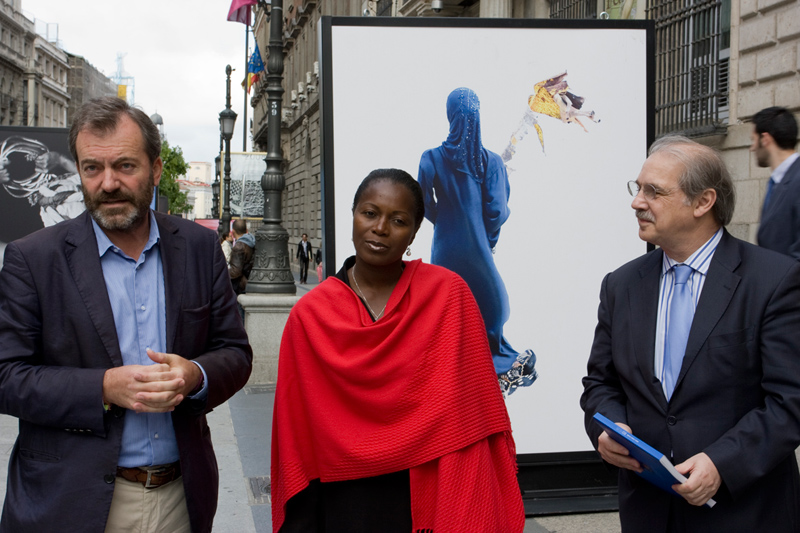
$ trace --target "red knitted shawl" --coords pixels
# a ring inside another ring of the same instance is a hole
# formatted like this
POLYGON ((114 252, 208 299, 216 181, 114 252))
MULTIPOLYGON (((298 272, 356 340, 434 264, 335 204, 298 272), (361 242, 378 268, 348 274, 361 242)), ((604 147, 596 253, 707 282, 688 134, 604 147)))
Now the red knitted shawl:
POLYGON ((291 311, 282 339, 273 422, 271 477, 273 531, 279 531, 284 519, 286 502, 318 477, 323 482, 357 479, 410 469, 413 530, 436 533, 493 532, 521 532, 524 527, 524 512, 516 474, 516 455, 506 408, 499 389, 480 312, 465 281, 450 271, 418 261, 408 262, 381 319, 374 323, 356 294, 337 278, 331 277, 300 300, 291 311))

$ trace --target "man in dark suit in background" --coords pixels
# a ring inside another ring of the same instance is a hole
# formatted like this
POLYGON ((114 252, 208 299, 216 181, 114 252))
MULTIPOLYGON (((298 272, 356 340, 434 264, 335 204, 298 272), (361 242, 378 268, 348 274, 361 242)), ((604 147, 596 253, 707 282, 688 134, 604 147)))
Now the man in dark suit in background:
POLYGON ((7 245, 0 281, 0 412, 19 418, 19 434, 10 457, 6 498, 0 523, 2 533, 57 531, 101 532, 105 531, 210 532, 217 503, 218 471, 205 414, 243 387, 251 371, 252 352, 237 312, 226 265, 215 234, 194 223, 150 211, 149 206, 162 173, 159 132, 146 115, 119 98, 103 98, 86 103, 76 115, 70 133, 70 149, 77 163, 87 211, 77 218, 47 228, 7 245))
POLYGON ((620 521, 625 532, 795 532, 800 530, 800 478, 794 452, 800 440, 800 262, 733 238, 723 227, 731 221, 735 202, 733 184, 717 152, 682 137, 661 139, 654 144, 637 180, 629 183, 641 239, 660 247, 607 275, 602 284, 597 324, 581 401, 588 435, 604 460, 619 468, 620 521), (635 474, 642 466, 591 420, 598 411, 666 455, 689 480, 674 487, 682 499, 666 493, 635 474), (702 506, 712 497, 718 502, 712 509, 702 506))
POLYGON ((787 109, 780 107, 771 107, 760 111, 754 116, 753 124, 751 152, 755 154, 758 166, 771 168, 772 173, 768 182, 757 239, 760 246, 800 259, 800 157, 795 150, 798 137, 798 127, 795 118, 787 109))
POLYGON ((301 237, 302 240, 298 244, 296 256, 300 261, 300 283, 303 284, 307 283, 307 276, 309 264, 312 255, 312 248, 311 244, 308 240, 307 234, 303 233, 301 237))

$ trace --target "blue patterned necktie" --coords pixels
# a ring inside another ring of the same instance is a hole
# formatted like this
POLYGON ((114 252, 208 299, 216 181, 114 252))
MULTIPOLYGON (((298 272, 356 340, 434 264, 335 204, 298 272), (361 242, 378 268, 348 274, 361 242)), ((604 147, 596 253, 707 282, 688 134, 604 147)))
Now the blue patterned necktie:
POLYGON ((673 266, 674 282, 674 290, 670 306, 668 327, 666 338, 664 355, 663 382, 667 400, 669 401, 675 388, 676 382, 679 375, 683 360, 694 313, 694 308, 690 289, 687 282, 693 270, 690 266, 683 264, 673 266))

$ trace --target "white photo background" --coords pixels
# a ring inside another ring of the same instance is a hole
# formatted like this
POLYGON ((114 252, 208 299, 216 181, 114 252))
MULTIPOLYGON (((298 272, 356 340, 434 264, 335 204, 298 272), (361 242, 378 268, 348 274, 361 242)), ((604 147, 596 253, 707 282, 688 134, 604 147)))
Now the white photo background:
MULTIPOLYGON (((353 254, 351 238, 351 204, 358 183, 374 168, 398 167, 416 177, 421 153, 442 143, 450 132, 445 107, 449 93, 460 86, 474 90, 480 99, 483 147, 501 155, 525 112, 535 84, 566 72, 570 92, 584 98, 583 111, 594 110, 599 123, 580 117, 585 128, 537 113, 544 139, 544 152, 533 129, 518 145, 509 169, 511 216, 502 228, 494 259, 510 295, 511 314, 503 333, 516 350, 534 349, 540 378, 530 387, 517 390, 507 401, 519 454, 591 450, 578 401, 594 331, 600 285, 605 274, 646 251, 640 239, 625 182, 636 178, 647 153, 646 33, 644 29, 601 29, 418 27, 352 26, 333 21, 330 41, 331 65, 324 64, 331 77, 332 106, 324 109, 328 120, 333 114, 335 242, 336 271, 345 258, 353 254)), ((433 227, 426 219, 412 246, 412 257, 429 261, 433 227)))

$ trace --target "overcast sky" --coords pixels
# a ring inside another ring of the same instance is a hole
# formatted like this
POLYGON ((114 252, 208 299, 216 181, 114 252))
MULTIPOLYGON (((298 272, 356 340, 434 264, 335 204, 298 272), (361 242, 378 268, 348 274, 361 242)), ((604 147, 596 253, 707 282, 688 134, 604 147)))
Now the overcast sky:
MULTIPOLYGON (((135 103, 149 115, 158 112, 163 118, 166 137, 170 144, 181 146, 186 161, 212 161, 219 150, 219 112, 225 108, 225 68, 228 63, 235 69, 231 78, 231 101, 233 110, 238 114, 231 150, 242 151, 244 94, 240 84, 245 72, 245 25, 226 21, 231 0, 22 0, 22 9, 26 16, 37 21, 37 29, 49 22, 52 35, 57 23, 59 44, 66 51, 81 56, 110 78, 117 70, 117 53, 124 53, 124 73, 135 78, 135 103)), ((248 105, 248 124, 252 116, 252 109, 248 105)), ((248 128, 248 150, 252 150, 248 128)), ((252 35, 249 40, 250 50, 254 45, 252 35)))

